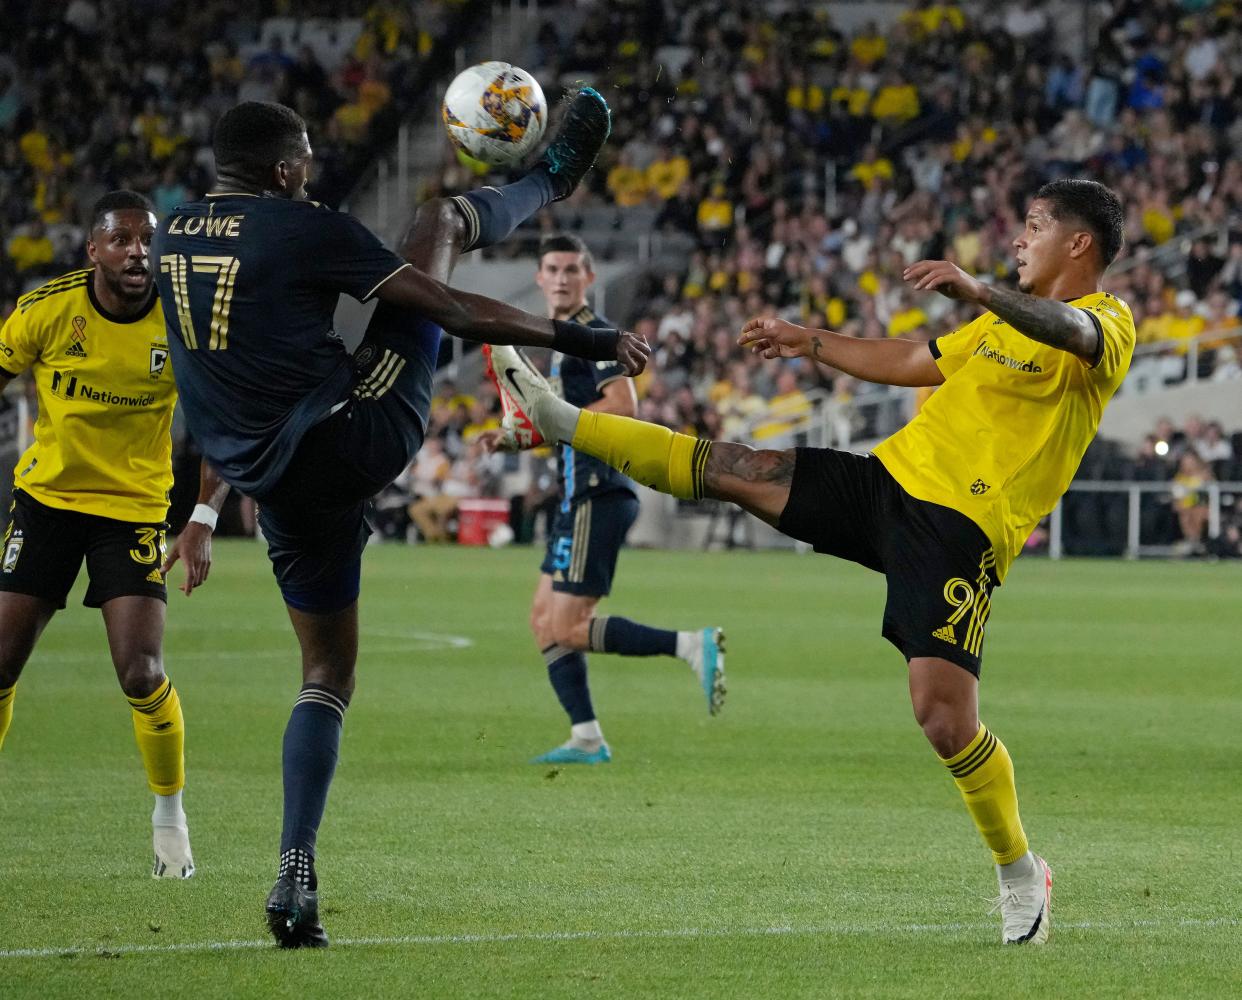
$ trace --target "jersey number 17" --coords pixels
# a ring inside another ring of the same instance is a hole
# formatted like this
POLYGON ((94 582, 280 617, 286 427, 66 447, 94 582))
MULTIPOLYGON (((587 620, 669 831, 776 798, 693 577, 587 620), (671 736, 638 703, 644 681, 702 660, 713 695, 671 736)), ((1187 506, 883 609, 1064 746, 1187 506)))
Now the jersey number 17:
POLYGON ((180 254, 163 254, 160 259, 161 272, 170 276, 175 307, 183 341, 189 349, 197 349, 203 345, 193 325, 190 308, 188 273, 213 273, 217 276, 206 349, 223 350, 227 348, 229 316, 235 281, 240 265, 238 258, 230 256, 193 255, 188 258, 180 254))

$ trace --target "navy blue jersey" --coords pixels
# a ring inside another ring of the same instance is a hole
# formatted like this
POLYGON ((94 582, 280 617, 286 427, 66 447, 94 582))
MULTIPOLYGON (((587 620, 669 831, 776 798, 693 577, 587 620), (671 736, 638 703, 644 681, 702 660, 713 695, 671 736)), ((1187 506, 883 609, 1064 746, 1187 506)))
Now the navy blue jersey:
MULTIPOLYGON (((561 446, 558 463, 563 495, 562 510, 568 511, 574 501, 618 489, 637 493, 635 483, 628 477, 592 456, 578 452, 566 444, 561 446)), ((617 361, 592 361, 557 353, 552 355, 551 374, 555 380, 559 380, 560 392, 565 400, 578 407, 585 407, 603 398, 602 387, 616 379, 626 377, 624 367, 617 361)), ((610 323, 585 307, 572 317, 574 322, 597 328, 615 328, 610 323)))
POLYGON ((174 209, 159 225, 150 253, 164 311, 177 384, 189 430, 202 452, 228 483, 260 499, 280 478, 303 435, 347 397, 352 377, 350 355, 333 329, 333 316, 341 293, 363 301, 406 264, 354 218, 312 202, 238 194, 220 194, 174 209))

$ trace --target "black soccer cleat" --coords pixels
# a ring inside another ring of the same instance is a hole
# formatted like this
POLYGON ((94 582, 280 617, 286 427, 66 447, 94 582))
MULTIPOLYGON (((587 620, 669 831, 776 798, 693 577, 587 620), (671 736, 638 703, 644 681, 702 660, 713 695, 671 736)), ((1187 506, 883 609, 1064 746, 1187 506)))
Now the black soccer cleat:
POLYGON ((563 200, 574 192, 585 174, 595 162, 611 130, 611 113, 603 96, 592 87, 583 87, 569 101, 557 135, 545 150, 537 164, 547 170, 553 185, 555 201, 563 200))
POLYGON ((266 905, 266 917, 269 928, 280 948, 322 948, 328 946, 329 941, 325 931, 318 919, 318 892, 304 889, 291 876, 285 875, 279 878, 270 893, 266 905))

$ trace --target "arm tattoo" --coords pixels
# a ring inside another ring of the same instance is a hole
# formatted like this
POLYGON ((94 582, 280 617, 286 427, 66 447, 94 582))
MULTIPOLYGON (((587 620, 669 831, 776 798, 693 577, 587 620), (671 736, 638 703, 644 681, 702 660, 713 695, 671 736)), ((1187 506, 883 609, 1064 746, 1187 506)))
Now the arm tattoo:
POLYGON ((1099 333, 1091 319, 1080 310, 1058 301, 1026 294, 1007 288, 991 287, 985 306, 1030 339, 1076 355, 1093 362, 1099 354, 1099 333))
POLYGON ((822 339, 818 336, 812 336, 811 340, 812 348, 812 355, 816 361, 822 361, 821 354, 822 346, 822 339))

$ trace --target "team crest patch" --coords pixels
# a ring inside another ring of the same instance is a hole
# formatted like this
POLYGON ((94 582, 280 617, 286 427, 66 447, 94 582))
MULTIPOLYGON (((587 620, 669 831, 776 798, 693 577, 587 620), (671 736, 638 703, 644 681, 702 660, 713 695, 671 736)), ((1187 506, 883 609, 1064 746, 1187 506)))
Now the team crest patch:
POLYGON ((156 380, 162 375, 167 363, 169 352, 165 346, 153 345, 150 349, 150 361, 149 372, 151 380, 156 380))
POLYGON ((977 479, 970 485, 970 491, 972 495, 979 496, 987 492, 990 488, 990 484, 985 483, 982 479, 977 479))
POLYGON ((14 571, 20 555, 24 542, 24 538, 20 533, 16 533, 13 537, 9 538, 5 546, 3 565, 3 573, 10 573, 14 571))

